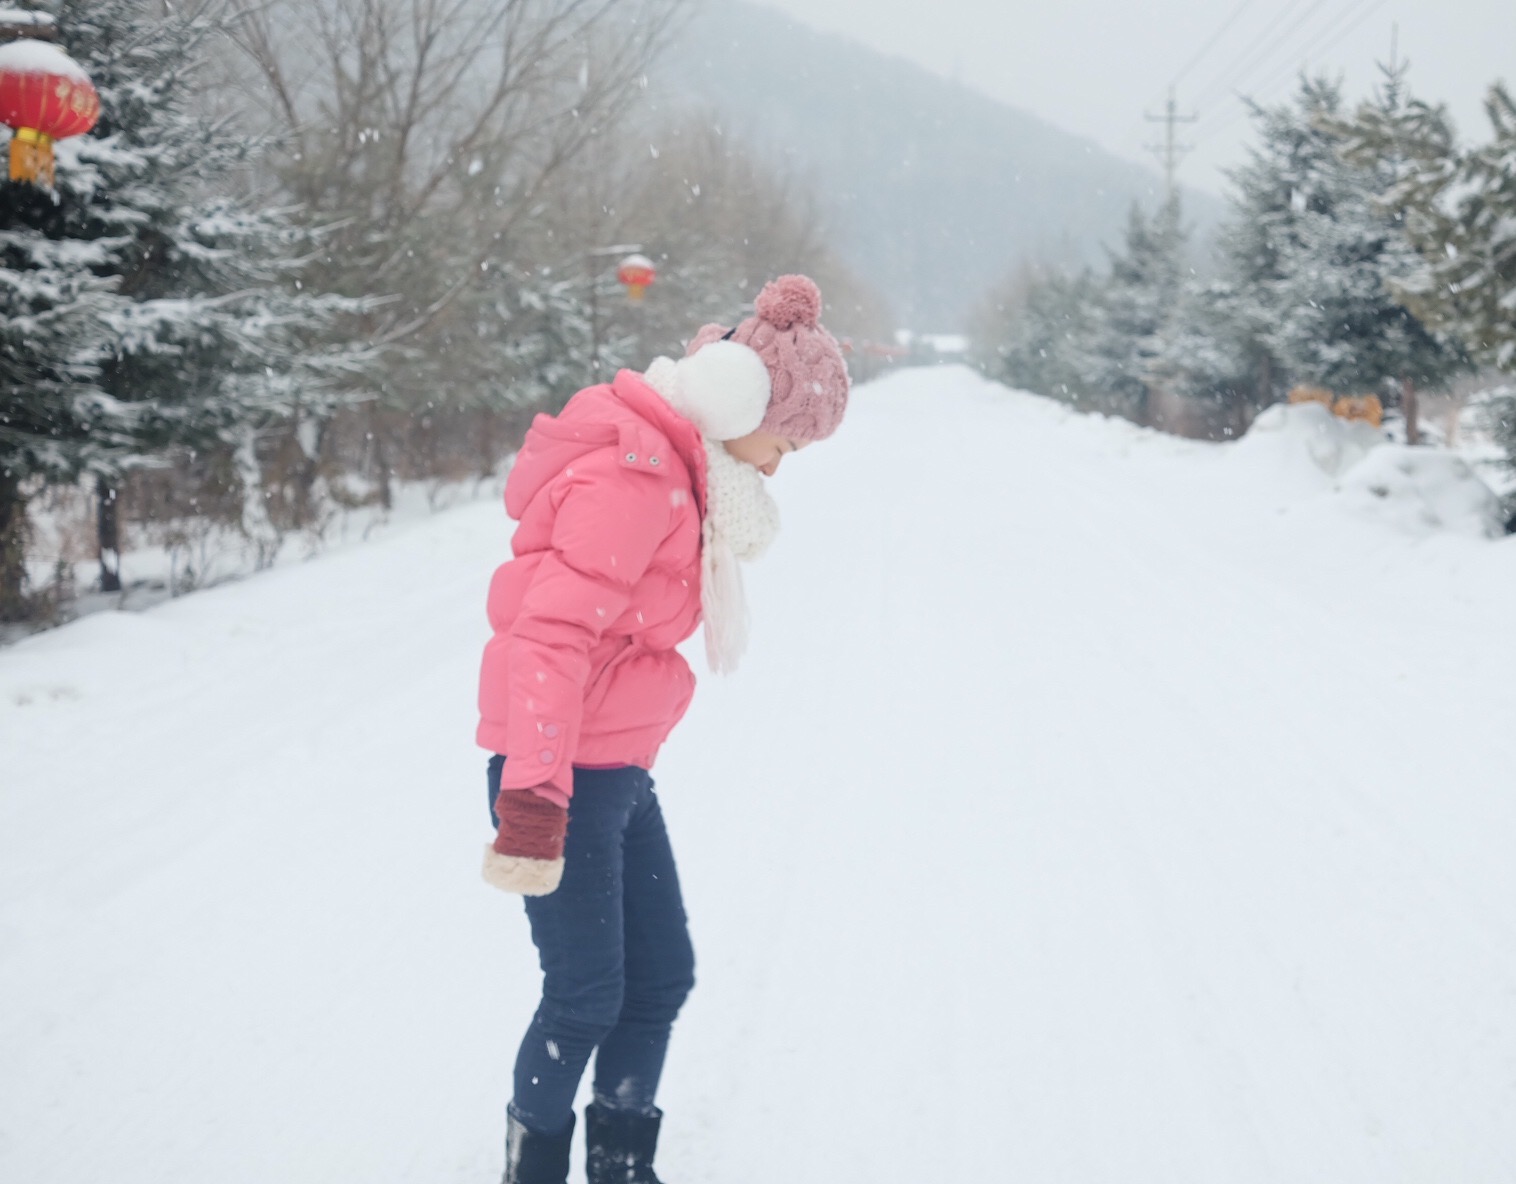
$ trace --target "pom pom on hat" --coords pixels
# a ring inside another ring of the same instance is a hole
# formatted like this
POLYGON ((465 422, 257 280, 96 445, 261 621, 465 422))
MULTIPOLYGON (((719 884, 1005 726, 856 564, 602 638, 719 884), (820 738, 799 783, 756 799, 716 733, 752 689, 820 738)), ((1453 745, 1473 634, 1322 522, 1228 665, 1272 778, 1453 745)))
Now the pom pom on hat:
POLYGON ((755 315, 778 330, 785 331, 799 325, 812 329, 818 328, 823 299, 818 286, 807 277, 799 275, 785 275, 764 286, 755 303, 755 315))
MULTIPOLYGON (((823 302, 818 286, 806 276, 788 274, 766 284, 755 302, 755 314, 730 331, 718 325, 705 325, 690 343, 682 366, 719 344, 738 344, 751 350, 767 369, 771 382, 765 412, 749 431, 759 427, 799 443, 822 439, 834 433, 845 411, 850 385, 845 362, 837 342, 818 322, 823 302)), ((716 439, 730 439, 736 436, 711 436, 716 439)))

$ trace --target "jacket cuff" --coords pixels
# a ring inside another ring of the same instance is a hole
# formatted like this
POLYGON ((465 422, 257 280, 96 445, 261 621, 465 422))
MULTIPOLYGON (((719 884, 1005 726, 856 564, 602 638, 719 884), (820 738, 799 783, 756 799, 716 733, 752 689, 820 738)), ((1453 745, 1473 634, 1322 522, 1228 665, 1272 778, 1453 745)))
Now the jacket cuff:
MULTIPOLYGON (((501 750, 507 758, 502 770, 501 789, 532 789, 544 785, 551 785, 562 793, 565 799, 572 796, 572 758, 576 747, 577 723, 550 716, 533 716, 528 712, 519 712, 511 719, 507 746, 501 750)), ((527 703, 535 701, 528 696, 527 703)))
MULTIPOLYGON (((558 784, 556 778, 552 781, 539 785, 531 786, 525 791, 558 808, 567 811, 572 794, 565 792, 563 787, 558 784)), ((523 792, 519 790, 509 790, 503 792, 523 792)))

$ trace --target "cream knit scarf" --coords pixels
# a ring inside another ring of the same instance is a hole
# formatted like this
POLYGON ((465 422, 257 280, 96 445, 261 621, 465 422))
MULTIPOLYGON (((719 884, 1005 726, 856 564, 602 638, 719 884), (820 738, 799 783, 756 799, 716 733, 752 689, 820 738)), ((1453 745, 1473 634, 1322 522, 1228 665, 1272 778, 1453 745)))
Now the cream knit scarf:
MULTIPOLYGON (((739 562, 755 560, 770 546, 779 529, 779 509, 765 487, 763 477, 755 468, 729 455, 721 442, 702 437, 708 460, 708 478, 702 534, 702 575, 701 598, 707 659, 712 672, 726 673, 736 669, 745 650, 748 637, 748 614, 739 562)), ((678 363, 668 358, 658 358, 649 366, 644 376, 649 386, 677 408, 678 363)))

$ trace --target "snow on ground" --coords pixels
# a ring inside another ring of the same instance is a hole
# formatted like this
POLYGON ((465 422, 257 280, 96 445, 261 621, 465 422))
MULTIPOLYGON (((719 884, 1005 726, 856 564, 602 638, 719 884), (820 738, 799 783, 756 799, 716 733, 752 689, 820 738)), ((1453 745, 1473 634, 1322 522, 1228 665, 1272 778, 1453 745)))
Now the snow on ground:
MULTIPOLYGON (((1515 539, 1492 540, 1379 509, 1449 485, 1446 472, 1380 497, 1302 457, 1299 423, 1244 447, 1189 443, 1091 417, 947 369, 909 372, 861 389, 841 435, 787 461, 774 483, 787 523, 774 552, 750 572, 754 649, 741 673, 705 685, 656 771, 681 864, 701 968, 669 1061, 661 1174, 673 1184, 841 1184, 978 1179, 1070 1184, 1508 1182, 1516 1176, 1516 731, 1515 539)), ((501 510, 476 504, 330 556, 132 614, 99 614, 0 652, 0 1179, 39 1184, 361 1184, 497 1180, 509 1066, 538 984, 520 905, 479 883, 476 862, 486 834, 482 756, 470 747, 485 582, 508 542, 501 510)))
MULTIPOLYGON (((101 569, 94 535, 96 506, 93 480, 49 488, 28 507, 34 536, 27 555, 32 588, 45 589, 53 584, 60 566, 66 570, 73 587, 82 590, 67 605, 72 618, 119 609, 142 612, 175 597, 253 575, 262 568, 310 559, 375 538, 465 502, 498 499, 506 478, 501 474, 465 481, 430 480, 393 482, 389 509, 366 500, 349 508, 333 507, 320 522, 281 536, 273 554, 260 556, 258 545, 234 526, 203 518, 123 523, 122 592, 97 592, 101 569)), ((23 627, 0 625, 0 646, 27 634, 23 627)), ((375 490, 353 488, 350 482, 342 491, 349 498, 372 495, 375 490)))

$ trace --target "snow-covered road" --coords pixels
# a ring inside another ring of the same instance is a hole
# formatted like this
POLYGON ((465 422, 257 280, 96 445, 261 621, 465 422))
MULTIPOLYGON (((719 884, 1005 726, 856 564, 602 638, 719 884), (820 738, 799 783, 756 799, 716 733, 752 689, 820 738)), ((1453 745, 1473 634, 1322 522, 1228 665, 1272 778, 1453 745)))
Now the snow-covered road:
MULTIPOLYGON (((787 461, 774 486, 787 518, 776 550, 749 573, 754 646, 734 679, 709 679, 657 770, 695 931, 700 983, 674 1036, 660 1172, 672 1184, 868 1184, 971 1180, 1087 1183, 1506 1184, 1516 1177, 1516 629, 1516 543, 1404 529, 1337 494, 1288 438, 1200 446, 1085 417, 954 370, 914 371, 862 389, 839 437, 787 461)), ((134 615, 99 615, 0 652, 0 1179, 25 1184, 459 1184, 497 1179, 509 1064, 535 999, 536 969, 520 906, 477 880, 485 823, 482 756, 470 747, 484 585, 508 540, 504 514, 492 503, 453 511, 366 545, 134 615)))

